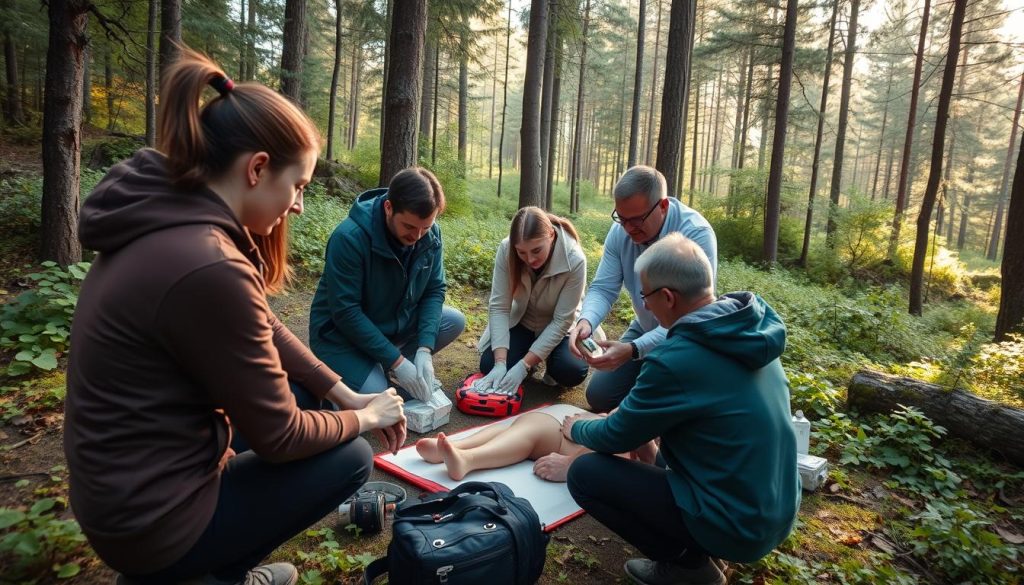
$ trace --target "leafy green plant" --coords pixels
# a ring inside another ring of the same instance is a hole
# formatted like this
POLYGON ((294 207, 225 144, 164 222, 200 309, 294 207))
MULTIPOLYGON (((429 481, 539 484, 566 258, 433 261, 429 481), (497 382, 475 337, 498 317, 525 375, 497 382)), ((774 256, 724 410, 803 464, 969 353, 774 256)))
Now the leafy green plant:
POLYGON ((792 372, 787 375, 789 381, 792 410, 802 410, 806 413, 814 413, 819 417, 824 417, 834 411, 841 397, 841 392, 828 380, 818 375, 804 372, 792 372))
POLYGON ((916 523, 910 535, 914 543, 914 553, 928 561, 931 566, 939 569, 953 582, 969 581, 975 583, 1007 583, 1012 581, 1010 563, 1016 561, 1019 553, 1017 549, 1004 543, 1000 537, 989 529, 992 525, 991 521, 966 503, 935 500, 926 503, 923 511, 911 517, 916 523))
POLYGON ((1024 349, 1024 335, 1011 334, 1006 341, 982 345, 970 361, 970 376, 972 387, 976 392, 984 396, 1009 403, 1020 408, 1024 408, 1024 349))
POLYGON ((0 508, 0 565, 5 567, 3 577, 14 582, 30 582, 55 577, 61 579, 73 577, 81 571, 81 558, 90 554, 85 539, 77 522, 58 518, 55 514, 59 501, 53 498, 44 498, 34 502, 28 510, 17 508, 0 508))
POLYGON ((309 552, 301 551, 296 552, 299 561, 300 573, 300 582, 306 585, 319 585, 336 582, 345 575, 354 575, 362 572, 376 558, 370 553, 354 553, 345 549, 339 544, 335 532, 329 528, 306 531, 307 536, 320 539, 315 549, 309 552))
POLYGON ((347 217, 349 206, 343 205, 339 199, 327 195, 322 184, 315 182, 309 185, 305 191, 303 214, 289 217, 289 261, 302 275, 318 277, 323 271, 326 246, 329 238, 336 226, 347 217))
POLYGON ((65 269, 50 261, 42 263, 43 271, 27 275, 28 279, 35 283, 35 287, 21 293, 11 302, 0 308, 0 347, 15 350, 15 356, 7 368, 8 376, 20 376, 36 369, 48 371, 57 368, 57 357, 69 347, 71 321, 77 301, 79 286, 90 266, 86 261, 71 265, 65 269))
POLYGON ((66 377, 64 372, 58 370, 44 376, 24 380, 20 384, 0 387, 0 420, 8 421, 14 417, 34 412, 40 412, 56 410, 63 404, 66 393, 66 377))

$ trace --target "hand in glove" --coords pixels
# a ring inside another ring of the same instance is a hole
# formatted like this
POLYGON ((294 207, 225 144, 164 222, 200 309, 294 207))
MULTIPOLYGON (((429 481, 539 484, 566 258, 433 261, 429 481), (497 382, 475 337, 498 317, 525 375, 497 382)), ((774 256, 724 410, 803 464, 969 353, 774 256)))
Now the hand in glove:
POLYGON ((431 350, 426 347, 420 347, 415 356, 415 363, 417 374, 425 385, 428 392, 428 396, 433 393, 435 376, 434 373, 434 368, 432 360, 431 350))
POLYGON ((520 360, 510 369, 507 372, 498 384, 496 391, 508 395, 514 395, 519 387, 528 375, 528 369, 524 361, 520 360))
POLYGON ((410 361, 403 357, 398 366, 392 370, 399 385, 405 389, 414 398, 424 400, 429 399, 431 391, 426 386, 418 374, 416 366, 410 361))
POLYGON ((481 378, 477 384, 479 389, 486 390, 495 391, 507 371, 507 367, 505 361, 496 361, 492 369, 485 377, 481 378))

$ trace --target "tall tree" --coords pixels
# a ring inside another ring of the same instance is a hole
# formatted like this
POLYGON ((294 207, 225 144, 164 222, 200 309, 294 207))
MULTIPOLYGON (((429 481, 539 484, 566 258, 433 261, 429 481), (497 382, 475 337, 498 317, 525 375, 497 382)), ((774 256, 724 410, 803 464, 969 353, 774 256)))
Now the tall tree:
POLYGON ((430 21, 434 19, 428 16, 428 29, 424 47, 424 69, 419 118, 419 133, 420 139, 430 141, 434 106, 433 101, 435 90, 434 86, 435 78, 434 70, 436 62, 438 49, 436 41, 429 36, 438 27, 430 21))
POLYGON ((541 158, 541 101, 548 22, 548 0, 532 0, 530 13, 521 125, 521 150, 519 207, 544 205, 544 197, 541 189, 543 184, 541 158))
POLYGON ((466 49, 469 43, 470 26, 468 17, 464 15, 460 35, 460 44, 463 49, 459 53, 459 82, 458 105, 458 136, 457 141, 458 159, 462 165, 462 172, 465 172, 468 135, 468 112, 469 90, 468 65, 469 55, 466 49))
POLYGON ((654 128, 655 102, 657 84, 658 68, 662 14, 662 0, 656 0, 657 6, 656 31, 654 49, 654 58, 652 70, 652 76, 650 98, 650 102, 648 110, 646 142, 645 154, 644 159, 647 164, 651 164, 652 160, 654 128))
POLYGON ((551 112, 552 112, 552 121, 550 129, 550 137, 548 141, 547 165, 545 183, 545 209, 552 210, 553 184, 556 167, 559 161, 556 157, 558 150, 561 123, 559 113, 563 54, 561 34, 555 37, 555 49, 551 112))
POLYGON ((334 159, 334 149, 337 103, 337 95, 342 66, 343 48, 343 0, 335 0, 335 34, 334 59, 329 97, 328 127, 327 134, 326 157, 329 161, 334 159))
POLYGON ((577 101, 572 156, 570 168, 570 213, 577 213, 579 203, 579 186, 581 147, 581 143, 583 136, 583 120, 585 97, 586 56, 588 43, 587 34, 589 29, 590 19, 591 0, 586 0, 583 22, 577 101))
POLYGON ((787 5, 777 97, 774 132, 771 154, 765 215, 763 255, 763 262, 770 267, 777 261, 777 255, 783 164, 787 130, 788 113, 795 48, 795 33, 798 19, 797 0, 788 0, 787 5))
MULTIPOLYGON (((159 69, 161 74, 167 65, 177 59, 179 51, 176 45, 182 42, 181 17, 181 0, 160 0, 160 31, 159 54, 159 69)), ((255 0, 249 0, 249 9, 250 15, 255 15, 255 0)), ((250 27, 249 35, 253 34, 250 27)))
POLYGON ((995 336, 996 341, 1004 341, 1012 331, 1024 332, 1024 141, 1022 139, 1013 181, 1007 216, 1007 228, 1001 270, 1001 285, 1000 306, 996 321, 995 336))
MULTIPOLYGON (((5 77, 7 86, 6 101, 4 109, 8 123, 19 125, 24 123, 25 117, 21 99, 19 95, 23 85, 19 82, 18 68, 17 45, 12 23, 9 21, 0 23, 3 35, 5 66, 5 77)), ((4 0, 0 6, 6 9, 10 7, 12 0, 4 0)))
POLYGON ((498 174, 497 197, 501 198, 503 171, 503 158, 505 126, 507 109, 508 83, 508 76, 510 52, 511 26, 512 27, 511 17, 512 9, 511 0, 508 0, 508 9, 506 38, 505 61, 503 88, 503 103, 502 110, 498 152, 498 174))
POLYGON ((666 176, 667 192, 670 196, 678 196, 678 171, 684 135, 683 121, 686 98, 686 87, 691 67, 691 42, 694 29, 693 25, 696 12, 696 0, 672 0, 670 18, 666 62, 673 61, 673 66, 666 69, 662 97, 661 123, 658 141, 656 168, 666 176))
POLYGON ((927 30, 930 13, 930 0, 924 0, 921 24, 918 41, 908 114, 908 119, 901 159, 893 223, 888 253, 889 259, 894 259, 898 248, 904 209, 908 200, 909 169, 911 162, 911 153, 913 144, 918 100, 919 99, 925 42, 927 37, 927 30))
POLYGON ((633 94, 631 114, 629 148, 627 160, 627 168, 635 166, 637 158, 637 148, 639 133, 640 113, 640 100, 642 92, 643 68, 646 19, 646 0, 639 0, 639 7, 637 37, 636 60, 635 66, 633 94))
POLYGON ((957 70, 957 59, 960 49, 962 32, 967 0, 954 0, 954 6, 944 72, 938 101, 929 175, 917 223, 917 230, 911 275, 909 313, 920 316, 922 313, 922 297, 924 265, 927 253, 931 216, 939 185, 942 169, 945 136, 954 82, 957 70))
POLYGON ((81 261, 81 248, 77 235, 77 227, 80 180, 81 120, 83 53, 87 41, 86 28, 91 1, 87 0, 50 0, 48 6, 49 26, 43 122, 43 178, 41 220, 40 259, 54 261, 63 266, 81 261))
POLYGON ((159 0, 148 0, 148 21, 146 36, 145 61, 146 79, 145 110, 145 140, 147 146, 153 147, 156 140, 156 124, 157 62, 157 27, 159 12, 159 0))
POLYGON ((1024 74, 1022 72, 1011 130, 1010 139, 1001 180, 996 213, 992 233, 987 249, 987 258, 993 261, 997 259, 1005 208, 1007 202, 1009 171, 1012 163, 1014 150, 1021 113, 1022 103, 1024 99, 1024 74))
POLYGON ((545 44, 544 67, 541 102, 541 125, 540 129, 541 141, 541 179, 540 198, 544 208, 550 211, 547 195, 548 183, 548 168, 551 163, 550 152, 554 82, 555 56, 555 47, 558 37, 557 15, 555 11, 557 4, 555 0, 549 0, 547 36, 545 44))
POLYGON ((830 195, 830 204, 826 232, 826 241, 829 247, 833 246, 836 227, 835 218, 840 201, 843 170, 843 163, 845 143, 848 121, 853 69, 856 54, 857 24, 860 4, 860 0, 851 0, 850 12, 845 53, 836 144, 833 159, 832 177, 830 195))
POLYGON ((379 185, 386 186, 394 175, 403 169, 415 165, 417 158, 417 113, 420 103, 420 92, 423 72, 423 43, 425 38, 427 13, 426 0, 394 0, 389 44, 393 53, 403 57, 395 59, 390 59, 387 78, 382 150, 379 185))
POLYGON ((879 140, 878 151, 876 155, 874 174, 871 191, 871 199, 873 202, 876 198, 878 182, 881 165, 881 159, 884 148, 884 142, 886 135, 886 129, 888 118, 890 95, 894 72, 894 68, 890 65, 888 73, 887 87, 884 102, 883 114, 879 136, 879 140))
POLYGON ((835 36, 837 15, 839 8, 839 0, 832 0, 832 13, 829 24, 829 34, 827 46, 820 105, 817 115, 817 128, 812 161, 810 182, 801 254, 798 261, 799 266, 806 266, 809 250, 810 239, 813 222, 814 203, 820 167, 820 156, 826 112, 835 36))
POLYGON ((301 103, 303 69, 305 58, 306 39, 308 35, 307 10, 307 0, 286 0, 285 7, 281 59, 281 93, 288 97, 297 103, 301 103))

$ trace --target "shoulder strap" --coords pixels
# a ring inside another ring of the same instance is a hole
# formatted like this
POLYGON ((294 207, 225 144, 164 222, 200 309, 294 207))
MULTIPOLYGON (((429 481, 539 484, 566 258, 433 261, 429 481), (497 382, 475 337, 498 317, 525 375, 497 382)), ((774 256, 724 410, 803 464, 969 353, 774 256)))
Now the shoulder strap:
POLYGON ((388 555, 386 555, 373 561, 366 567, 363 580, 363 585, 371 585, 375 579, 384 574, 388 573, 387 565, 388 559, 388 555))

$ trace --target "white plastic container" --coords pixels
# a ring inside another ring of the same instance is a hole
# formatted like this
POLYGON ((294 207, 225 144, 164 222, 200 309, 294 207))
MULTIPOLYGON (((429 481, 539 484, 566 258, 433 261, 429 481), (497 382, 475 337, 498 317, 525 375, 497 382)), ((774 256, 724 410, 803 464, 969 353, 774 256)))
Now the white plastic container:
POLYGON ((406 416, 408 429, 418 433, 427 433, 449 422, 452 402, 445 394, 439 382, 435 381, 434 391, 428 401, 410 400, 404 404, 404 412, 406 416))
POLYGON ((810 491, 815 491, 826 482, 828 475, 828 461, 824 458, 803 454, 798 454, 797 459, 797 464, 803 490, 810 491))
POLYGON ((809 451, 810 421, 804 417, 802 410, 797 410, 795 414, 792 418, 792 422, 796 436, 797 452, 799 454, 807 455, 809 451))

